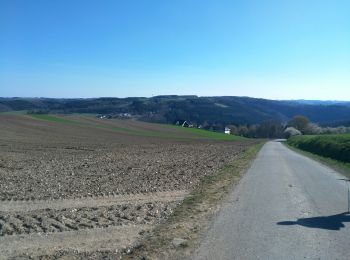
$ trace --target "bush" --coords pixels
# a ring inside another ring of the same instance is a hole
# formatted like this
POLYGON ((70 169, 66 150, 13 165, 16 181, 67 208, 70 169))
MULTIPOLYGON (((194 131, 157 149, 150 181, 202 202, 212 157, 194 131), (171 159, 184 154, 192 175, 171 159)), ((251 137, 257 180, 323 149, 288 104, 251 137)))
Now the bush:
POLYGON ((289 127, 285 129, 284 134, 285 138, 287 138, 287 139, 293 136, 301 135, 301 132, 295 128, 293 127, 289 127))
POLYGON ((288 144, 303 150, 317 154, 322 156, 331 158, 339 161, 346 162, 350 162, 350 134, 344 134, 342 135, 328 135, 306 136, 298 136, 292 137, 288 140, 288 144))

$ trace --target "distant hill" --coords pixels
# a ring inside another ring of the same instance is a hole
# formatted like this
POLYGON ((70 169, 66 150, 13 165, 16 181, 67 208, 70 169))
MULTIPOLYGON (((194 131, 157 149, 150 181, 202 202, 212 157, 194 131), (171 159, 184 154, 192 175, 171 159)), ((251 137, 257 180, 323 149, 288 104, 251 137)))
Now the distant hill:
POLYGON ((149 98, 140 97, 118 98, 66 99, 36 98, 0 98, 0 111, 17 111, 26 110, 35 113, 85 113, 108 114, 128 113, 140 120, 153 122, 170 123, 185 120, 197 124, 219 124, 223 125, 230 124, 258 124, 268 120, 275 120, 286 122, 296 115, 303 115, 308 117, 311 121, 325 125, 335 125, 339 122, 350 122, 350 102, 330 103, 319 101, 281 101, 243 97, 228 96, 206 97, 169 95, 149 98))
POLYGON ((286 102, 302 104, 313 105, 337 105, 346 106, 350 106, 350 102, 348 101, 339 101, 325 100, 327 101, 319 100, 294 100, 290 101, 291 100, 287 101, 286 102))

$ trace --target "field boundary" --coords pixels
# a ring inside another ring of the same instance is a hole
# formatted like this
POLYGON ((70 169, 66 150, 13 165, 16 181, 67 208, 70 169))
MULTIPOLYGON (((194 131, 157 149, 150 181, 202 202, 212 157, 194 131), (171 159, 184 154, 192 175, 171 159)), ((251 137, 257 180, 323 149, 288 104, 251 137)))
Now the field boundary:
POLYGON ((185 259, 190 257, 195 248, 199 244, 200 237, 204 235, 210 221, 216 213, 220 210, 226 196, 239 182, 241 178, 248 169, 265 142, 260 142, 241 153, 230 163, 219 170, 217 174, 203 178, 199 184, 184 200, 174 211, 174 212, 165 223, 159 225, 154 230, 150 230, 146 236, 132 248, 128 250, 129 253, 123 256, 123 259, 185 259), (181 241, 179 244, 175 241, 181 241))
POLYGON ((350 163, 345 163, 331 158, 318 155, 301 149, 284 142, 283 144, 288 148, 298 153, 316 161, 329 167, 335 170, 345 176, 349 178, 350 178, 350 163))

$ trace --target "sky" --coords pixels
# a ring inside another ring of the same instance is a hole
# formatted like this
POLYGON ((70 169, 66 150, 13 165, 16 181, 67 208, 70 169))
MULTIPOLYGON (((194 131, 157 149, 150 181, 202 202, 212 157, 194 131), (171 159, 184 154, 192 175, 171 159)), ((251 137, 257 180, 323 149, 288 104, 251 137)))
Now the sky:
POLYGON ((0 97, 51 97, 64 98, 153 96, 170 94, 208 96, 246 96, 273 99, 297 99, 350 100, 350 1, 346 0, 193 0, 161 0, 30 0, 0 0, 0 97))

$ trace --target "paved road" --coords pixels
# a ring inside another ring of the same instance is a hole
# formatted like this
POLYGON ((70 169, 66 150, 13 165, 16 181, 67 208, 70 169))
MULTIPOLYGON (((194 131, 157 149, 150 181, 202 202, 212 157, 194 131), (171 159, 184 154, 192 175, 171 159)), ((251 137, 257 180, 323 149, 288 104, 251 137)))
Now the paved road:
POLYGON ((268 142, 263 148, 249 170, 235 190, 229 197, 224 207, 211 225, 208 233, 195 253, 192 259, 245 259, 350 259, 350 214, 346 214, 347 208, 347 188, 345 182, 337 180, 344 177, 325 166, 292 151, 279 142, 268 142))

